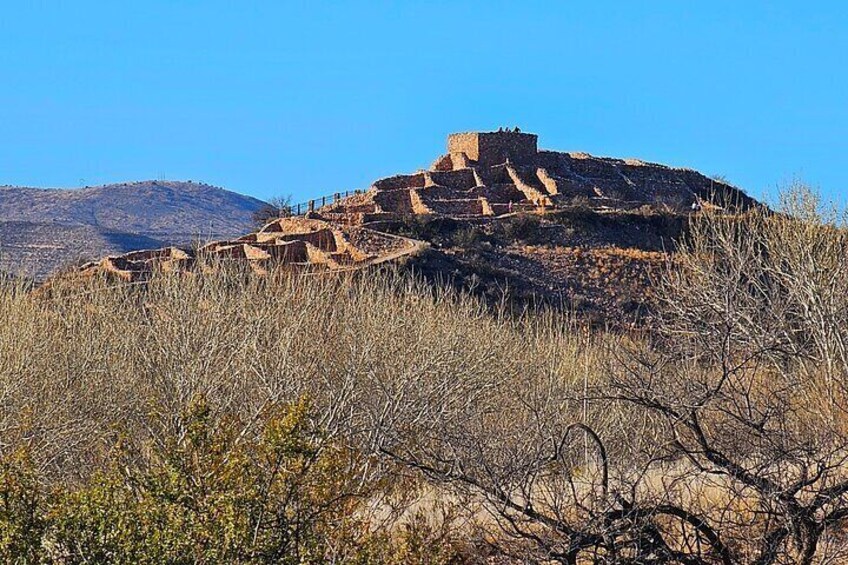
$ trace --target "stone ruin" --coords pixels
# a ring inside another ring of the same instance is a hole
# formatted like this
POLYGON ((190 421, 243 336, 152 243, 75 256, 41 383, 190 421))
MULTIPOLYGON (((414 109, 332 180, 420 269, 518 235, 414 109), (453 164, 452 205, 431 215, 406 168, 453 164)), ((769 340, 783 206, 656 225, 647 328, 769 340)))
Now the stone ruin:
POLYGON ((193 251, 171 248, 134 252, 83 265, 77 272, 83 276, 101 273, 128 282, 143 280, 155 271, 186 271, 199 261, 238 261, 263 274, 273 265, 302 269, 342 270, 358 268, 412 254, 427 244, 379 231, 380 222, 411 215, 428 215, 470 220, 490 219, 525 211, 544 211, 581 203, 597 210, 621 210, 645 205, 665 207, 674 211, 688 212, 708 202, 722 201, 746 207, 755 202, 734 187, 688 169, 673 168, 631 159, 600 158, 583 153, 538 150, 536 135, 516 130, 457 133, 448 136, 447 153, 437 158, 429 169, 376 180, 369 190, 342 198, 333 198, 333 203, 316 209, 311 201, 306 216, 278 219, 237 240, 212 242, 193 251))
POLYGON ((674 168, 633 159, 619 159, 595 157, 585 153, 538 150, 536 134, 502 130, 494 132, 471 132, 450 134, 447 143, 448 152, 435 160, 429 169, 410 174, 398 175, 376 181, 369 191, 321 209, 322 217, 349 220, 356 217, 363 223, 400 215, 423 214, 460 218, 491 217, 522 211, 553 209, 572 204, 577 200, 598 208, 631 208, 643 205, 662 206, 678 211, 688 211, 700 207, 703 203, 717 201, 748 205, 753 201, 736 188, 689 169, 674 168))
POLYGON ((255 272, 265 275, 271 268, 282 267, 300 270, 321 271, 335 271, 358 268, 376 264, 410 254, 425 246, 422 242, 376 231, 360 226, 337 224, 314 218, 293 217, 274 220, 257 231, 231 241, 214 241, 191 251, 171 247, 161 249, 140 251, 109 257, 83 265, 76 274, 83 277, 102 276, 125 282, 142 282, 155 272, 187 272, 196 266, 210 267, 223 262, 238 262, 246 265, 255 272))

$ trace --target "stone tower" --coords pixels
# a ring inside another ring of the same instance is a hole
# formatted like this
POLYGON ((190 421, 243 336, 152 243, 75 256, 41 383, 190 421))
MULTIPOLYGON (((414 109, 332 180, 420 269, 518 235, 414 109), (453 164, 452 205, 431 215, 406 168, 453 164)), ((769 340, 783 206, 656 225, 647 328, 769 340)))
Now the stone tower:
POLYGON ((448 151, 454 163, 464 161, 463 157, 482 166, 489 166, 501 164, 508 160, 516 165, 531 163, 537 152, 537 135, 520 132, 499 132, 477 132, 455 133, 448 136, 448 151))

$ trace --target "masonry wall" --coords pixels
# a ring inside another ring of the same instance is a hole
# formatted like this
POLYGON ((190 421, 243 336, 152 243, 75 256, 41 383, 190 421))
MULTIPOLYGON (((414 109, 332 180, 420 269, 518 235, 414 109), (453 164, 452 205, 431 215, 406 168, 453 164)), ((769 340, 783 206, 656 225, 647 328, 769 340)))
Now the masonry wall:
POLYGON ((397 175, 381 179, 373 183, 373 187, 379 190, 392 190, 406 188, 420 188, 425 186, 425 176, 423 172, 409 175, 397 175))
POLYGON ((512 132, 467 132, 448 135, 448 150, 450 154, 464 153, 472 160, 483 166, 490 166, 504 163, 508 159, 515 164, 530 164, 537 153, 537 136, 533 134, 512 132))
POLYGON ((533 134, 506 132, 494 132, 492 133, 480 133, 478 140, 478 164, 485 166, 489 166, 503 163, 508 159, 515 164, 530 164, 537 153, 537 136, 533 134))
POLYGON ((479 155, 478 146, 478 141, 479 133, 475 132, 470 132, 466 133, 457 133, 448 135, 448 153, 451 154, 465 153, 468 158, 475 161, 478 160, 479 155))

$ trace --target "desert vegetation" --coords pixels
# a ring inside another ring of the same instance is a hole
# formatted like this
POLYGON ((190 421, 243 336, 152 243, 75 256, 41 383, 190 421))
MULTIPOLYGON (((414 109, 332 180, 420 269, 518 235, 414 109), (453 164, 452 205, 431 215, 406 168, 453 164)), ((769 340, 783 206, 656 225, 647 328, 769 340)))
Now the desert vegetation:
MULTIPOLYGON (((12 282, 0 285, 0 554, 11 563, 457 563, 497 562, 748 564, 841 563, 848 559, 848 319, 848 241, 844 217, 829 211, 808 190, 789 190, 776 212, 757 208, 735 216, 708 210, 694 217, 685 237, 653 286, 661 304, 648 330, 637 334, 591 330, 563 311, 526 311, 501 307, 388 270, 332 276, 275 272, 260 277, 219 264, 192 274, 159 274, 142 286, 95 280, 36 294, 12 282)), ((515 230, 530 230, 524 218, 515 230)))
POLYGON ((253 212, 252 217, 253 222, 256 227, 261 227, 276 219, 292 216, 292 201, 293 199, 291 195, 280 196, 273 197, 253 212))

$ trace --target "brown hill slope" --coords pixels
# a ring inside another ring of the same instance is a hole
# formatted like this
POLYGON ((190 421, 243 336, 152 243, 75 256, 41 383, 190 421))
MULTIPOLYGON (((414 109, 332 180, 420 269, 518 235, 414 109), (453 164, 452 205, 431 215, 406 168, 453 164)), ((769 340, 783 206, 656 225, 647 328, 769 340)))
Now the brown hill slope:
POLYGON ((138 249, 156 247, 166 244, 186 244, 197 239, 216 239, 240 235, 252 227, 252 213, 264 205, 262 201, 202 183, 163 181, 146 181, 84 188, 73 190, 0 187, 0 269, 17 273, 23 273, 38 279, 43 278, 65 264, 138 249))
POLYGON ((429 249, 403 260, 402 267, 423 276, 435 284, 447 284, 478 294, 494 305, 505 300, 516 306, 544 305, 573 311, 585 320, 602 325, 621 327, 640 323, 650 314, 652 279, 664 265, 688 225, 688 215, 656 210, 650 207, 630 211, 594 209, 584 203, 547 212, 523 212, 482 220, 427 217, 406 218, 383 224, 383 230, 431 242, 429 249))
POLYGON ((123 253, 136 249, 143 249, 163 246, 163 241, 142 235, 104 230, 93 226, 78 224, 39 223, 20 221, 0 221, 0 271, 23 276, 37 280, 42 280, 60 268, 77 264, 105 255, 123 253))

